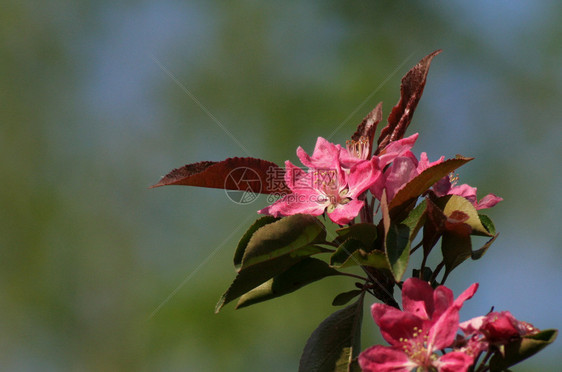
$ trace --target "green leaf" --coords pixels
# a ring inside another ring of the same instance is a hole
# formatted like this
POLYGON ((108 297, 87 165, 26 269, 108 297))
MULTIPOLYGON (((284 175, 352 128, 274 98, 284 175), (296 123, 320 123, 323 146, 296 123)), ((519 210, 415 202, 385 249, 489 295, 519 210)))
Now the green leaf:
POLYGON ((332 302, 333 307, 334 306, 341 306, 346 304, 354 298, 359 295, 364 291, 358 289, 357 290, 353 290, 341 293, 336 296, 332 302))
POLYGON ((467 215, 468 219, 464 223, 468 224, 472 229, 472 233, 476 235, 492 236, 484 226, 474 206, 466 198, 456 195, 449 195, 439 199, 436 203, 443 211, 445 216, 449 217, 456 211, 460 211, 467 215))
POLYGON ((505 346, 505 354, 504 358, 500 353, 496 352, 490 361, 490 372, 503 371, 512 366, 535 354, 553 342, 557 338, 558 331, 553 329, 548 330, 544 330, 536 334, 522 337, 521 339, 510 343, 505 346))
POLYGON ((337 240, 342 241, 352 238, 361 242, 364 250, 368 252, 372 250, 374 247, 375 242, 377 238, 377 228, 374 224, 368 223, 358 223, 347 227, 335 230, 339 237, 337 240))
POLYGON ((392 200, 389 205, 390 216, 395 219, 423 193, 429 189, 432 185, 451 172, 473 159, 459 156, 458 156, 454 159, 450 159, 426 169, 406 184, 403 188, 398 191, 392 200))
POLYGON ((495 232, 493 225, 488 217, 478 214, 474 206, 466 198, 456 195, 448 195, 437 200, 436 204, 443 210, 443 214, 448 218, 445 222, 445 231, 442 238, 442 252, 446 268, 445 277, 458 265, 470 257, 474 260, 476 260, 482 257, 498 235, 491 235, 491 232, 495 232), (485 236, 493 237, 485 243, 480 249, 473 251, 470 234, 485 236))
POLYGON ((474 261, 475 260, 479 259, 485 254, 487 250, 495 240, 499 234, 496 234, 496 235, 486 242, 480 249, 473 251, 472 250, 471 257, 474 261))
POLYGON ((297 256, 313 254, 306 252, 306 248, 309 248, 316 253, 317 249, 311 245, 325 242, 326 233, 322 224, 318 219, 310 215, 297 214, 292 216, 286 217, 280 220, 264 226, 256 231, 250 239, 242 259, 242 269, 286 255, 297 256))
POLYGON ((254 223, 246 232, 240 240, 236 249, 234 257, 234 265, 236 268, 240 267, 244 253, 252 235, 259 229, 264 226, 280 219, 270 216, 263 216, 254 222, 254 223))
POLYGON ((282 273, 278 275, 242 296, 237 304, 236 308, 243 308, 261 302, 288 294, 297 290, 309 284, 326 277, 340 274, 338 271, 330 267, 326 262, 311 257, 307 257, 302 260, 282 273))
POLYGON ((424 225, 426 218, 427 202, 428 201, 424 200, 410 212, 408 216, 402 223, 410 228, 410 243, 414 240, 422 226, 424 225))
POLYGON ((342 268, 346 263, 346 267, 355 265, 359 264, 354 260, 350 259, 354 252, 364 249, 364 245, 358 240, 354 239, 347 239, 342 243, 330 257, 330 266, 337 268, 342 268))
POLYGON ((391 224, 388 231, 385 241, 386 256, 392 273, 396 281, 399 282, 406 271, 410 254, 410 230, 407 225, 401 224, 397 225, 395 224, 391 224))
POLYGON ((335 268, 345 268, 357 265, 369 266, 381 269, 389 269, 388 264, 384 253, 378 250, 374 250, 371 252, 366 252, 364 249, 364 245, 359 241, 355 239, 348 239, 337 248, 330 258, 330 265, 335 268))
POLYGON ((246 247, 241 263, 241 267, 236 278, 217 304, 215 311, 218 312, 223 306, 268 280, 280 274, 306 257, 316 253, 325 252, 326 249, 314 244, 325 242, 325 232, 321 223, 315 217, 308 215, 294 215, 282 219, 259 228, 252 236, 246 247))
POLYGON ((445 279, 453 269, 470 257, 474 260, 480 259, 495 240, 499 234, 497 234, 489 240, 480 248, 476 250, 472 251, 471 232, 471 227, 464 222, 454 223, 446 222, 447 228, 442 237, 442 252, 446 268, 445 279))
POLYGON ((396 282, 400 281, 407 267, 410 253, 409 249, 410 245, 410 230, 407 225, 393 223, 390 216, 386 193, 384 190, 381 199, 381 209, 383 225, 385 234, 384 243, 384 247, 388 264, 396 282))
POLYGON ((493 235, 497 234, 496 233, 495 227, 492 220, 486 215, 482 214, 478 214, 478 215, 483 226, 485 227, 489 234, 493 235))
MULTIPOLYGON (((280 257, 241 269, 228 289, 223 295, 217 304, 215 310, 218 313, 225 305, 270 279, 282 273, 302 260, 304 256, 297 256, 285 255, 280 257)), ((310 254, 322 252, 322 248, 318 247, 316 252, 308 249, 310 247, 302 247, 307 249, 305 254, 310 254)))
POLYGON ((470 234, 470 229, 468 225, 459 222, 457 231, 446 231, 442 237, 442 244, 441 248, 446 270, 444 276, 445 279, 453 269, 472 256, 472 250, 470 234), (463 231, 463 227, 467 228, 463 231))
POLYGON ((360 336, 363 308, 363 296, 358 301, 334 313, 324 320, 312 334, 307 342, 300 360, 299 372, 346 372, 350 371, 356 358, 360 351, 360 336))

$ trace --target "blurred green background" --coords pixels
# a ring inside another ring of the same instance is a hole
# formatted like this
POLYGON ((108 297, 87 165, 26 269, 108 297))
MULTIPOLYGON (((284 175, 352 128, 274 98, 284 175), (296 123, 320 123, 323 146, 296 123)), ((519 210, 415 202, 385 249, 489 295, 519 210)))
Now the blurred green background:
MULTIPOLYGON (((562 326, 560 196, 562 143, 562 3, 555 1, 340 1, 314 2, 124 1, 0 1, 0 170, 3 176, 0 197, 0 370, 14 371, 294 371, 309 333, 330 313, 333 296, 353 286, 353 280, 328 279, 283 298, 237 311, 231 305, 215 316, 214 305, 235 276, 231 261, 236 243, 267 201, 263 196, 254 203, 240 206, 230 201, 222 190, 178 187, 147 189, 172 168, 196 161, 248 155, 279 162, 296 159, 295 150, 299 144, 311 152, 318 135, 343 144, 366 113, 382 100, 385 117, 399 98, 400 77, 421 58, 437 48, 445 51, 433 61, 426 88, 408 134, 421 132, 415 152, 427 151, 431 159, 458 154, 477 158, 458 172, 462 182, 478 186, 481 196, 492 191, 506 200, 489 211, 501 236, 481 261, 464 263, 447 282, 458 293, 477 280, 482 287, 461 313, 462 320, 486 313, 492 305, 544 329, 562 326)), ((513 371, 557 370, 562 349, 559 341, 513 371)), ((365 348, 381 339, 366 312, 363 336, 365 348)))

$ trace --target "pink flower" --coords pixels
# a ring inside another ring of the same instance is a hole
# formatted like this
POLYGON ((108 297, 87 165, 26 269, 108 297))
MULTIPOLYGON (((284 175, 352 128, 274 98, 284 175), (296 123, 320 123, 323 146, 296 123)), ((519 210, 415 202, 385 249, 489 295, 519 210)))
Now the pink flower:
POLYGON ((406 183, 418 174, 417 169, 418 161, 414 154, 410 151, 418 137, 417 133, 409 137, 396 141, 392 142, 378 155, 379 161, 379 165, 383 173, 382 177, 372 186, 370 190, 375 197, 380 200, 382 196, 383 190, 386 190, 387 200, 390 201, 399 189, 403 187, 406 183))
POLYGON ((383 191, 386 190, 387 201, 392 200, 397 192, 409 181, 417 175, 417 160, 413 154, 410 153, 394 159, 390 166, 384 171, 383 176, 372 186, 371 191, 376 198, 380 200, 382 197, 383 191))
POLYGON ((430 162, 425 152, 422 153, 419 161, 414 154, 410 151, 418 137, 417 133, 409 137, 396 141, 390 143, 379 155, 379 165, 384 171, 383 176, 371 187, 371 191, 376 198, 380 200, 384 189, 386 192, 387 200, 390 201, 396 194, 401 189, 410 181, 426 169, 444 161, 444 156, 434 162, 430 162))
POLYGON ((456 177, 450 175, 445 177, 436 183, 432 188, 437 196, 454 195, 458 195, 463 197, 472 203, 477 210, 490 208, 494 206, 504 199, 493 194, 489 194, 485 196, 479 201, 477 199, 477 188, 469 186, 468 184, 456 185, 457 181, 456 177))
POLYGON ((473 296, 478 286, 475 282, 455 300, 451 290, 443 286, 437 287, 434 291, 427 282, 414 278, 410 278, 404 282, 402 293, 403 311, 384 304, 374 304, 371 309, 374 320, 380 328, 382 336, 391 346, 376 345, 362 352, 359 356, 359 363, 363 371, 379 371, 408 372, 415 368, 445 372, 454 371, 467 371, 474 361, 472 356, 461 351, 455 351, 439 356, 435 351, 447 348, 453 345, 459 324, 459 311, 465 301, 473 296))
POLYGON ((477 317, 465 322, 461 323, 460 328, 467 335, 478 335, 482 336, 482 342, 485 342, 496 345, 503 345, 507 344, 511 341, 520 337, 538 332, 538 329, 526 322, 517 320, 509 311, 504 311, 500 312, 492 312, 484 316, 477 317))
POLYGON ((337 158, 342 169, 349 172, 353 166, 368 160, 371 158, 369 151, 369 140, 362 136, 358 141, 350 140, 346 142, 346 149, 338 144, 333 144, 321 137, 318 137, 312 156, 308 155, 302 147, 297 148, 297 154, 302 163, 307 167, 312 169, 325 168, 329 168, 332 164, 333 160, 337 158))
POLYGON ((302 148, 297 149, 297 153, 303 164, 309 167, 308 173, 287 160, 285 172, 285 181, 292 193, 285 196, 273 204, 259 211, 259 213, 272 215, 276 217, 300 214, 320 215, 326 211, 330 219, 334 222, 341 225, 348 223, 357 216, 364 205, 363 194, 380 176, 377 165, 378 159, 374 158, 356 163, 349 170, 345 170, 340 164, 340 158, 341 152, 346 150, 327 141, 320 137, 317 142, 313 155, 309 156, 302 148))

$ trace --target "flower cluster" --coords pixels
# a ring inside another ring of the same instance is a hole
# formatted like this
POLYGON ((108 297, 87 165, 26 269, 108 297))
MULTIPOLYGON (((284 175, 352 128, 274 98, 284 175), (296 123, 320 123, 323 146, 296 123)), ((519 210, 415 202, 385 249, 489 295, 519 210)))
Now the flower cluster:
MULTIPOLYGON (((306 171, 287 160, 285 164, 285 183, 292 192, 273 204, 259 211, 258 213, 272 215, 276 217, 300 214, 320 215, 326 212, 331 220, 340 225, 347 224, 358 216, 365 204, 366 194, 368 190, 377 200, 381 200, 384 191, 389 202, 409 181, 424 171, 444 161, 444 156, 434 162, 429 161, 427 154, 422 152, 419 161, 411 150, 418 137, 417 133, 406 138, 391 142, 377 155, 370 155, 369 139, 362 137, 358 141, 350 140, 345 148, 338 144, 334 144, 319 136, 312 155, 307 154, 300 146, 297 150, 297 155, 304 166, 309 169, 306 171)), ((465 184, 457 186, 455 180, 449 175, 435 183, 432 189, 437 196, 458 195, 468 199, 477 209, 490 208, 503 199, 490 193, 478 202, 476 196, 477 189, 465 184)))
POLYGON ((473 284, 455 300, 452 291, 443 285, 434 289, 426 282, 412 277, 404 282, 402 290, 403 311, 384 304, 374 304, 371 309, 374 320, 380 328, 382 336, 391 346, 375 345, 362 352, 359 356, 359 363, 364 372, 379 371, 408 372, 415 368, 424 371, 438 371, 442 372, 467 371, 478 359, 482 353, 495 351, 499 347, 517 341, 522 337, 540 332, 529 323, 518 321, 508 312, 494 312, 459 324, 459 311, 465 301, 471 298, 478 288, 478 283, 473 284), (437 352, 450 348, 449 352, 437 354, 437 352), (459 329, 464 335, 456 335, 459 329))
POLYGON ((247 193, 281 196, 276 202, 258 211, 262 216, 253 223, 239 241, 234 254, 236 277, 217 303, 216 312, 234 300, 238 300, 236 307, 241 308, 286 295, 319 280, 335 276, 354 281, 352 289, 338 294, 331 303, 336 306, 347 305, 322 321, 305 344, 299 365, 299 371, 374 371, 503 371, 536 353, 556 339, 557 330, 537 330, 532 325, 517 320, 508 312, 493 312, 459 324, 459 312, 464 303, 475 294, 479 284, 473 284, 455 299, 451 290, 444 285, 451 272, 465 260, 479 260, 498 236, 492 219, 480 211, 496 204, 503 199, 491 193, 478 200, 476 187, 458 183, 454 171, 473 159, 458 155, 452 159, 442 157, 432 162, 424 151, 418 157, 411 151, 419 135, 405 135, 424 88, 431 60, 441 51, 435 51, 424 58, 404 76, 400 90, 400 100, 392 109, 376 141, 377 125, 382 121, 382 104, 378 104, 363 120, 344 147, 319 137, 311 155, 299 146, 297 154, 304 168, 287 161, 284 168, 264 159, 234 157, 219 161, 203 161, 172 170, 154 186, 181 185, 216 188, 247 193), (375 345, 361 352, 361 325, 366 295, 371 295, 383 303, 372 304, 372 315, 389 346, 375 345), (402 289, 402 311, 394 297, 394 287, 402 289), (478 247, 473 246, 472 236, 486 237, 487 241, 478 247), (335 232, 330 232, 327 219, 318 219, 322 214, 338 226, 335 232), (437 255, 439 260, 435 266, 429 263, 437 255), (355 274, 343 271, 356 266, 355 274), (411 278, 405 279, 410 266, 411 278))

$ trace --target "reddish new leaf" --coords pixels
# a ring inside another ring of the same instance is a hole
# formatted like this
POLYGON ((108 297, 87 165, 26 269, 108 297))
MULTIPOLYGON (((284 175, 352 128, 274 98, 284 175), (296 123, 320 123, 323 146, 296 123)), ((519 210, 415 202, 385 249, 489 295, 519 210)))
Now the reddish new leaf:
POLYGON ((234 157, 219 162, 209 161, 205 161, 186 165, 180 168, 174 169, 150 188, 171 185, 181 185, 223 189, 241 191, 251 191, 254 193, 262 193, 266 194, 277 193, 283 193, 290 192, 283 179, 284 170, 274 163, 265 160, 253 158, 242 158, 234 157))
POLYGON ((381 151, 391 142, 403 138, 407 128, 412 118, 414 112, 423 92, 431 61, 442 50, 438 50, 425 57, 416 65, 403 77, 401 87, 401 96, 399 101, 392 110, 388 118, 388 123, 386 127, 382 129, 381 133, 378 140, 378 145, 377 154, 381 151))
POLYGON ((428 198, 426 199, 427 205, 427 217, 424 225, 423 236, 423 247, 424 257, 427 257, 432 249, 438 241, 443 233, 445 229, 445 225, 447 218, 443 213, 443 211, 433 202, 428 198))
POLYGON ((359 141, 363 137, 367 138, 369 142, 369 157, 372 154, 374 137, 378 123, 382 120, 382 101, 368 114, 358 126, 356 131, 351 138, 354 141, 359 141))

